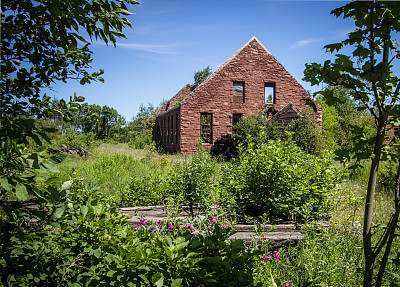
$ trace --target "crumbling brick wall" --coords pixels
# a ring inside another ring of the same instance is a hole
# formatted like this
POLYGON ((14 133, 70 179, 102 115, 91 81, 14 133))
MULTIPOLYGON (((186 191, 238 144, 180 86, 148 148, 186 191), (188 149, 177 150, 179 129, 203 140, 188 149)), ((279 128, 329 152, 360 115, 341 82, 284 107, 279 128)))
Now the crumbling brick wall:
MULTIPOLYGON (((254 37, 186 98, 182 103, 180 110, 181 114, 181 130, 180 151, 184 153, 196 152, 200 133, 200 113, 211 113, 213 120, 212 143, 224 135, 232 133, 232 123, 234 114, 246 115, 260 111, 271 105, 278 111, 291 102, 301 110, 306 106, 302 98, 311 98, 307 91, 298 83, 263 45, 254 37), (244 82, 244 98, 243 102, 234 101, 233 82, 244 82), (264 92, 265 84, 273 84, 275 88, 274 103, 265 103, 264 92)), ((318 104, 316 118, 321 122, 321 108, 318 104)), ((204 148, 208 149, 213 145, 209 143, 203 143, 204 148)))

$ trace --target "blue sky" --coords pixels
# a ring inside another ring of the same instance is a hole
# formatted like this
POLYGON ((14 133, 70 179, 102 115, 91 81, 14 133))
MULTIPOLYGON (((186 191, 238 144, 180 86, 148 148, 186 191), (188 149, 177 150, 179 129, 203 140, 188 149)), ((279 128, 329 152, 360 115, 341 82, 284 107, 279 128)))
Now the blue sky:
POLYGON ((262 43, 307 90, 316 91, 321 87, 312 87, 302 80, 305 63, 316 62, 321 63, 331 55, 323 51, 323 45, 343 40, 346 34, 355 29, 353 20, 338 18, 330 15, 330 11, 347 3, 347 1, 285 1, 251 0, 246 1, 226 0, 201 1, 187 0, 139 0, 140 5, 129 6, 129 10, 135 14, 128 16, 134 30, 128 29, 124 31, 128 39, 119 40, 116 47, 95 41, 91 46, 94 59, 92 66, 94 70, 105 69, 105 83, 98 82, 82 86, 74 81, 54 85, 52 91, 46 91, 49 96, 67 99, 75 93, 85 98, 88 104, 106 105, 114 108, 129 121, 136 114, 140 105, 150 103, 156 106, 164 99, 169 99, 186 84, 193 82, 193 73, 210 65, 214 71, 255 35, 262 43))

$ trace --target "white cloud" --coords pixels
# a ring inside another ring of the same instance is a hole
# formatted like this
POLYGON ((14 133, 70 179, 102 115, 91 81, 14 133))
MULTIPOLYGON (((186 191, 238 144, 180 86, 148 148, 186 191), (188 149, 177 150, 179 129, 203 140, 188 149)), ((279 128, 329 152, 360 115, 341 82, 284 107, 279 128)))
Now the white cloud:
MULTIPOLYGON (((160 54, 178 54, 177 50, 175 49, 179 46, 177 45, 168 45, 148 44, 127 43, 125 43, 117 42, 116 46, 119 47, 134 50, 144 51, 146 52, 160 54)), ((105 43, 103 42, 95 42, 95 44, 105 45, 105 43)))
POLYGON ((355 30, 352 29, 346 29, 348 30, 336 31, 333 33, 332 34, 332 40, 342 40, 346 39, 348 34, 353 31, 355 30))
POLYGON ((297 41, 295 44, 290 47, 290 49, 292 49, 306 46, 313 43, 321 42, 324 39, 319 39, 312 38, 308 39, 305 39, 297 41))

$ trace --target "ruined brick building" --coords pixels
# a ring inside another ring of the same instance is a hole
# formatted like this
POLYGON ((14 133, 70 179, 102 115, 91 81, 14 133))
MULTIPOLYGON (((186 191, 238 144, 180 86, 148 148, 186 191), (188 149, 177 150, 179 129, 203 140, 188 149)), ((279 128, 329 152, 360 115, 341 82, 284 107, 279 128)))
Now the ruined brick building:
MULTIPOLYGON (((186 153, 195 152, 200 138, 204 148, 209 149, 215 141, 225 135, 232 133, 233 126, 242 116, 260 111, 264 111, 270 117, 295 118, 299 111, 305 107, 305 98, 311 98, 309 94, 286 70, 262 44, 254 37, 240 49, 192 92, 189 84, 184 87, 157 111, 156 123, 155 127, 158 140, 166 151, 186 153)), ((321 108, 318 104, 315 116, 321 122, 321 108)))

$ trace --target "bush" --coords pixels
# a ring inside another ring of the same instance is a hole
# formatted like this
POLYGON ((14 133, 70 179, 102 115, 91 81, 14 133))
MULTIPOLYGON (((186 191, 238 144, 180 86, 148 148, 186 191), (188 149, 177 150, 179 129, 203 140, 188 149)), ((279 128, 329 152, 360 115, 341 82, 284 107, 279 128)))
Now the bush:
POLYGON ((301 112, 300 118, 294 119, 286 126, 274 120, 268 120, 267 116, 262 113, 258 113, 246 116, 237 123, 234 128, 234 137, 240 144, 247 145, 250 140, 255 141, 263 141, 259 144, 272 140, 276 140, 279 139, 284 140, 289 137, 288 132, 290 132, 293 142, 300 147, 307 153, 316 154, 321 150, 324 143, 321 131, 317 126, 309 111, 301 112), (261 138, 257 136, 261 132, 265 133, 265 136, 261 138))
MULTIPOLYGON (((246 148, 240 146, 238 159, 233 160, 231 164, 227 164, 222 176, 222 182, 235 199, 238 213, 258 215, 265 213, 283 218, 293 218, 304 220, 317 217, 324 205, 328 192, 338 181, 340 177, 340 172, 332 166, 330 157, 326 154, 319 156, 307 154, 294 144, 291 139, 284 140, 270 141, 259 145, 251 140, 246 148)), ((259 143, 265 135, 261 133, 259 143)))
POLYGON ((40 222, 28 228, 14 227, 9 233, 8 223, 1 220, 0 261, 0 285, 9 286, 179 286, 252 286, 252 273, 257 257, 257 249, 243 249, 243 241, 239 240, 233 242, 227 241, 231 230, 218 225, 215 218, 201 220, 187 224, 174 220, 150 224, 142 218, 135 231, 125 220, 127 218, 105 204, 89 200, 83 204, 69 201, 66 207, 68 211, 56 222, 40 222))
POLYGON ((64 134, 59 136, 52 142, 52 146, 56 148, 60 147, 62 143, 63 144, 70 148, 76 148, 91 149, 99 145, 99 141, 95 141, 95 135, 93 132, 85 133, 81 133, 75 132, 71 129, 70 129, 64 134))

